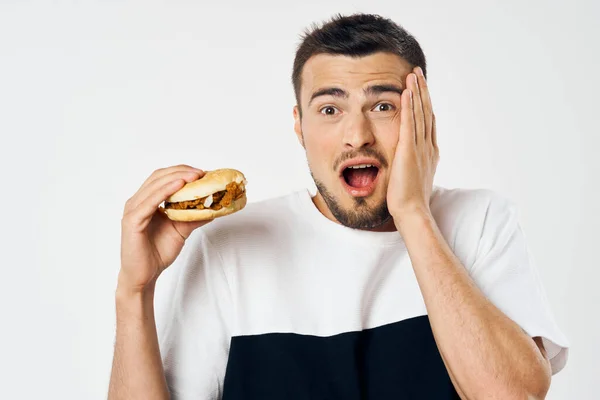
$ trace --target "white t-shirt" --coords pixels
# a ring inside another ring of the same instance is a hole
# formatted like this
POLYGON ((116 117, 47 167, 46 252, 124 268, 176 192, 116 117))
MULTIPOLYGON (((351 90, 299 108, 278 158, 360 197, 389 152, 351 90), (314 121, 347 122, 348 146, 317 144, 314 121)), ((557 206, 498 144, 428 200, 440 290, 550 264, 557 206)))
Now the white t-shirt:
MULTIPOLYGON (((307 189, 286 196, 250 204, 240 212, 215 221, 193 232, 170 271, 172 283, 158 309, 159 342, 168 384, 174 399, 367 399, 412 398, 458 399, 435 344, 423 299, 403 240, 399 232, 375 232, 351 229, 329 220, 317 210, 307 189)), ((520 226, 515 205, 493 191, 482 189, 450 189, 434 186, 430 208, 443 236, 483 293, 502 311, 531 336, 542 336, 554 374, 563 368, 567 360, 568 342, 555 323, 520 226)))

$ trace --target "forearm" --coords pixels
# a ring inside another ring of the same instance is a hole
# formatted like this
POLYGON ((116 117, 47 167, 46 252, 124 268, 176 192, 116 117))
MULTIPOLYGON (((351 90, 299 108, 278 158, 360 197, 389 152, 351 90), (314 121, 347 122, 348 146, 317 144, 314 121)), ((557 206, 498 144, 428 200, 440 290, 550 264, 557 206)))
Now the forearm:
POLYGON ((549 365, 532 339, 516 324, 491 303, 477 287, 446 242, 431 215, 424 212, 413 212, 396 219, 396 224, 406 244, 425 303, 437 345, 454 382, 468 399, 493 398, 504 399, 543 398, 549 386, 549 365))
POLYGON ((108 396, 109 400, 126 399, 170 399, 161 360, 155 322, 153 301, 154 291, 132 293, 117 288, 116 301, 117 324, 115 349, 108 396))

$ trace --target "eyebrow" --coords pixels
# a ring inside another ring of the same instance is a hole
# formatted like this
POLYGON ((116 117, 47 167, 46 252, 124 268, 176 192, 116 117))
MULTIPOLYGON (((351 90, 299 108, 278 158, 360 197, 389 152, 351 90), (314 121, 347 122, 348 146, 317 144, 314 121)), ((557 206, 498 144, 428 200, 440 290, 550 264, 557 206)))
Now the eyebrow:
POLYGON ((310 105, 314 99, 321 96, 325 96, 329 95, 335 97, 344 98, 348 98, 348 93, 344 90, 340 88, 334 87, 325 87, 327 88, 323 88, 319 89, 312 94, 308 104, 310 107, 310 105))
POLYGON ((380 85, 375 85, 367 87, 364 91, 366 95, 375 95, 388 92, 397 93, 401 95, 402 95, 403 89, 402 87, 392 84, 382 84, 380 85))
MULTIPOLYGON (((403 88, 397 85, 391 84, 380 84, 370 86, 364 89, 364 93, 368 96, 371 96, 389 92, 393 93, 402 94, 403 88)), ((309 106, 315 98, 322 96, 330 96, 342 98, 348 98, 349 96, 348 92, 340 88, 334 87, 327 87, 319 89, 312 94, 308 104, 309 106)))

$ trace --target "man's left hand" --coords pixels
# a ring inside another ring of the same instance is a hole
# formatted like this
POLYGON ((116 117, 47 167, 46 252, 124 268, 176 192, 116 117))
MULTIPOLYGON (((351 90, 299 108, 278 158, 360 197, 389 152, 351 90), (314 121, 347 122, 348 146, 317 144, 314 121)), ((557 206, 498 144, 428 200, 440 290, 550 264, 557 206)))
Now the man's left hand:
POLYGON ((387 194, 388 210, 396 222, 408 214, 416 212, 430 213, 429 203, 433 187, 433 179, 439 159, 439 152, 436 135, 435 118, 427 84, 420 68, 416 67, 407 77, 405 86, 407 90, 403 93, 401 101, 401 117, 399 139, 392 164, 387 194), (412 92, 412 102, 408 92, 412 92))

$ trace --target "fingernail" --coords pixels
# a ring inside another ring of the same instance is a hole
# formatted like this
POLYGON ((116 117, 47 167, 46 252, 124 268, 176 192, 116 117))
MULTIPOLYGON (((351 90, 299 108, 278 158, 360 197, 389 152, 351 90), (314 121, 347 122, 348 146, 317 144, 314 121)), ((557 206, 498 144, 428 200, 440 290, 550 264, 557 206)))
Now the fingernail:
POLYGON ((417 67, 418 74, 423 77, 424 77, 424 75, 423 71, 421 67, 417 67))

